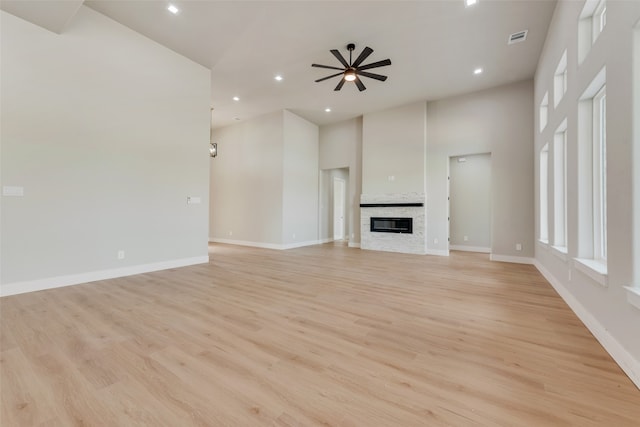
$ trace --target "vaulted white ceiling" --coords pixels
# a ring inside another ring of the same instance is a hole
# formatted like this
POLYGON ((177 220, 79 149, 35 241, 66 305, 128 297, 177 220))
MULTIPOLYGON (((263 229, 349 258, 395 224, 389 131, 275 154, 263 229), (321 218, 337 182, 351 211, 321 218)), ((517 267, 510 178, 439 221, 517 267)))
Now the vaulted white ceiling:
MULTIPOLYGON (((211 69, 213 118, 215 128, 281 109, 287 109, 320 125, 419 100, 432 100, 478 90, 533 77, 555 5, 555 0, 519 0, 501 1, 479 0, 475 6, 465 7, 464 0, 400 1, 333 1, 329 0, 289 1, 171 1, 181 10, 175 15, 166 10, 170 1, 87 0, 83 4, 211 69), (386 82, 362 78, 367 90, 360 93, 353 83, 348 83, 338 92, 334 92, 339 76, 317 84, 314 80, 332 74, 331 70, 312 68, 311 63, 339 66, 329 49, 339 49, 347 57, 346 45, 351 42, 356 44, 355 56, 367 45, 375 50, 365 63, 391 58, 392 66, 369 70, 389 76, 386 82), (507 45, 509 34, 528 29, 526 42, 507 45), (482 74, 474 75, 473 70, 479 66, 484 70, 482 74), (284 77, 280 82, 273 79, 278 74, 284 77)), ((46 27, 41 21, 53 13, 47 10, 58 3, 57 20, 47 28, 60 33, 77 8, 80 0, 28 1, 2 0, 3 9, 46 27), (19 3, 22 9, 17 13, 11 9, 19 3)))

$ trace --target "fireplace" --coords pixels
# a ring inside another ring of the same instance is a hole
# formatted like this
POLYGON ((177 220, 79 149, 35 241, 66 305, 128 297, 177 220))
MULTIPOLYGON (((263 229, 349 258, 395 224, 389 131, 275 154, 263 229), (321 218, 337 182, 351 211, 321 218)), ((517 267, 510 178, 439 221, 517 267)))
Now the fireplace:
POLYGON ((367 250, 373 250, 417 254, 426 254, 426 198, 424 193, 387 193, 385 194, 362 194, 360 199, 361 231, 361 248, 367 250))
POLYGON ((413 218, 376 217, 370 217, 370 231, 373 232, 398 233, 404 233, 413 234, 413 218))

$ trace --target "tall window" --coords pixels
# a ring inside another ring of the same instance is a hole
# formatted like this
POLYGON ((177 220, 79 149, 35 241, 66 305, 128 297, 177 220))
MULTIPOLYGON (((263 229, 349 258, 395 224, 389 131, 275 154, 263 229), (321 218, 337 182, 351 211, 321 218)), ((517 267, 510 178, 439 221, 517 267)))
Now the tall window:
POLYGON ((548 117, 548 108, 549 104, 548 99, 548 92, 545 92, 545 94, 541 102, 539 110, 539 129, 541 133, 547 125, 548 117))
POLYGON ((603 30, 606 24, 606 0, 601 0, 597 6, 592 17, 592 43, 594 43, 603 30))
POLYGON ((606 0, 585 0, 583 9, 580 15, 578 26, 578 60, 580 65, 585 60, 596 41, 605 28, 607 20, 607 13, 606 0))
POLYGON ((578 230, 577 261, 602 277, 606 279, 607 271, 607 163, 606 124, 606 67, 602 67, 587 87, 581 97, 578 106, 578 195, 578 230))
POLYGON ((548 179, 548 144, 546 144, 540 152, 539 169, 539 221, 540 231, 539 240, 545 243, 548 243, 548 179))
POLYGON ((567 52, 565 49, 554 74, 554 106, 557 107, 567 90, 567 52))
POLYGON ((566 118, 555 132, 553 144, 553 187, 554 191, 553 195, 554 201, 554 234, 553 245, 560 249, 564 249, 566 253, 567 241, 567 159, 566 153, 567 151, 567 124, 566 118))
POLYGON ((593 227, 594 259, 603 261, 607 260, 607 191, 606 187, 607 183, 606 154, 606 86, 603 86, 593 98, 593 198, 593 227))

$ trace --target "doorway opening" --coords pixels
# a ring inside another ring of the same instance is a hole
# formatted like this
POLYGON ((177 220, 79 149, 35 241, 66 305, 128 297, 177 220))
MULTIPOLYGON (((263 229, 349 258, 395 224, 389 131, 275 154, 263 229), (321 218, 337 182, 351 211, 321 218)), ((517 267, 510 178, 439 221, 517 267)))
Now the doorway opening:
POLYGON ((322 242, 341 241, 345 242, 349 240, 351 214, 348 202, 349 196, 349 168, 337 168, 333 169, 320 170, 320 174, 319 235, 322 242))
POLYGON ((491 154, 487 153, 449 157, 449 249, 452 250, 491 253, 491 154))
POLYGON ((333 179, 333 235, 334 241, 340 241, 345 239, 345 222, 346 188, 345 180, 341 178, 335 177, 333 179))

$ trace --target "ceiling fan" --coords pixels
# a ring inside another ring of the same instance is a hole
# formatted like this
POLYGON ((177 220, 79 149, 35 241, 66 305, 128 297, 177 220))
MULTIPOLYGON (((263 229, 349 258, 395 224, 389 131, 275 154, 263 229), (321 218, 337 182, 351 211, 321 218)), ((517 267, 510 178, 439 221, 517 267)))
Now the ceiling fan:
POLYGON ((391 65, 390 59, 387 59, 364 65, 361 65, 374 50, 369 47, 365 47, 356 60, 352 62, 352 53, 355 48, 355 44, 351 43, 346 46, 349 53, 349 63, 337 49, 329 50, 338 60, 343 66, 343 68, 317 64, 312 64, 312 67, 340 70, 340 72, 314 81, 319 82, 338 76, 343 75, 334 90, 339 91, 346 81, 353 81, 360 91, 364 91, 366 88, 358 76, 369 77, 381 81, 386 81, 387 76, 363 71, 373 68, 384 66, 391 65))

